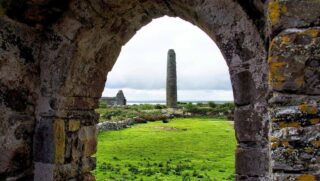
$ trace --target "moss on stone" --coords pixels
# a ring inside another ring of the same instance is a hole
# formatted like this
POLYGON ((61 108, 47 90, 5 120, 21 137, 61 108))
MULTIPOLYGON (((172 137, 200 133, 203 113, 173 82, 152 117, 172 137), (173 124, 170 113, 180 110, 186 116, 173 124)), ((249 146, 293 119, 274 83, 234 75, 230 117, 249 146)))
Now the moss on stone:
POLYGON ((285 62, 276 62, 272 60, 275 60, 271 57, 270 56, 269 63, 269 69, 270 67, 269 74, 269 84, 274 88, 281 88, 283 83, 284 80, 285 82, 285 77, 283 76, 283 72, 280 70, 284 69, 282 68, 288 64, 285 62))

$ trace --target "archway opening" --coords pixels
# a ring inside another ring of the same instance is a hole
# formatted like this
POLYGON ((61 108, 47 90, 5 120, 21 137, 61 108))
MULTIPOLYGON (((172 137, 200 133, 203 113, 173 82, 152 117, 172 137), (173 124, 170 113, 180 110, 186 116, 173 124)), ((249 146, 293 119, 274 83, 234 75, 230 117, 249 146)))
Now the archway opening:
POLYGON ((112 71, 109 73, 98 111, 100 116, 98 140, 97 165, 95 172, 97 180, 107 179, 144 180, 200 179, 233 180, 235 173, 235 151, 236 143, 232 119, 228 121, 228 117, 233 117, 233 97, 230 79, 227 65, 219 49, 211 39, 200 29, 178 18, 163 17, 155 20, 143 28, 124 46, 112 71), (166 83, 167 53, 169 48, 173 48, 177 56, 178 107, 172 110, 166 108, 166 83), (123 91, 126 101, 117 101, 117 98, 112 98, 119 90, 123 91), (127 106, 121 105, 126 102, 127 106), (148 124, 138 124, 143 122, 148 124))
POLYGON ((215 1, 131 1, 127 3, 121 1, 103 2, 103 5, 99 3, 92 6, 91 1, 82 1, 80 6, 76 3, 74 7, 89 7, 90 11, 80 11, 85 13, 75 17, 66 18, 56 26, 58 34, 62 29, 66 29, 64 25, 73 26, 76 20, 87 25, 81 26, 76 30, 68 29, 78 34, 61 34, 61 43, 56 43, 60 39, 52 38, 47 46, 58 45, 58 51, 47 48, 54 56, 43 56, 49 58, 41 66, 41 81, 44 93, 39 99, 36 109, 38 122, 36 126, 34 150, 39 150, 41 154, 35 155, 34 161, 35 165, 35 178, 43 178, 43 163, 49 163, 50 170, 45 173, 58 178, 85 178, 90 179, 94 176, 89 172, 95 167, 95 159, 91 157, 96 151, 96 125, 98 118, 95 111, 103 90, 106 79, 106 75, 112 68, 120 52, 123 45, 127 43, 139 29, 155 18, 165 15, 179 17, 198 26, 215 41, 223 53, 228 65, 234 93, 235 111, 235 127, 238 144, 236 155, 236 176, 237 180, 268 179, 270 174, 269 121, 266 99, 268 95, 267 88, 267 78, 266 51, 263 45, 263 41, 255 26, 239 4, 233 0, 215 1), (59 52, 69 54, 60 58, 59 52), (75 165, 67 171, 63 168, 75 165), (50 133, 51 137, 46 137, 46 133, 50 133), (70 42, 70 38, 74 38, 74 42, 70 42), (45 129, 50 131, 44 133, 45 129))

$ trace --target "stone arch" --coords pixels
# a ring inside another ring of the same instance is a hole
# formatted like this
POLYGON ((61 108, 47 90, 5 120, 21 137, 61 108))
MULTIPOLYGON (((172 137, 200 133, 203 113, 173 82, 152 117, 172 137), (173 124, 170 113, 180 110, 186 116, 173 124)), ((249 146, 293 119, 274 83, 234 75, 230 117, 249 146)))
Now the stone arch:
POLYGON ((237 107, 235 113, 238 144, 236 167, 237 180, 319 180, 319 120, 320 114, 319 67, 320 1, 303 1, 255 0, 245 1, 223 0, 118 0, 42 0, 32 1, 10 0, 0 0, 0 152, 5 154, 0 154, 0 179, 19 180, 89 180, 93 178, 90 172, 94 166, 94 159, 90 157, 96 150, 95 123, 98 116, 94 111, 103 88, 106 74, 111 69, 122 46, 133 36, 134 32, 153 19, 163 15, 178 16, 198 26, 214 40, 223 52, 229 66, 237 107), (268 52, 268 67, 265 65, 268 52))
POLYGON ((57 179, 79 177, 83 178, 90 177, 88 172, 93 166, 94 161, 90 156, 95 153, 96 143, 94 126, 98 117, 94 111, 103 90, 107 74, 112 68, 123 45, 133 36, 135 32, 155 18, 166 15, 179 17, 198 26, 212 38, 220 48, 226 60, 229 67, 236 105, 236 125, 237 139, 239 143, 236 155, 236 172, 238 180, 256 178, 267 179, 269 175, 268 119, 266 107, 267 83, 266 52, 263 41, 256 27, 239 4, 231 0, 222 1, 214 0, 206 0, 190 1, 186 0, 164 1, 113 1, 109 2, 93 0, 89 1, 71 1, 70 8, 57 23, 53 25, 53 32, 47 35, 42 55, 43 59, 41 65, 41 95, 38 101, 37 109, 39 121, 36 130, 34 149, 42 153, 35 156, 35 179, 40 179, 47 174, 57 179), (51 136, 45 139, 42 130, 46 128, 51 130, 51 136), (72 175, 64 171, 66 167, 76 170, 82 170, 72 175), (43 169, 45 165, 50 171, 44 174, 43 169))

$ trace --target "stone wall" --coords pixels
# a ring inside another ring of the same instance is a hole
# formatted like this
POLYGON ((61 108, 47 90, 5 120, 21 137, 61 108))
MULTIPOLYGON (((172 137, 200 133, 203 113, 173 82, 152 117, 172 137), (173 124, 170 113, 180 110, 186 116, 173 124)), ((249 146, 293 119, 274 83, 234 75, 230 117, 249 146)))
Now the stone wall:
POLYGON ((268 5, 269 33, 272 38, 269 51, 269 86, 272 91, 272 95, 269 100, 270 104, 270 115, 272 122, 272 127, 270 139, 271 143, 271 149, 272 167, 273 175, 272 180, 304 180, 313 181, 320 180, 320 95, 320 18, 320 1, 293 1, 271 1, 268 5))
POLYGON ((127 119, 129 120, 117 121, 113 122, 109 121, 101 123, 98 123, 97 126, 97 130, 102 131, 119 130, 125 128, 127 128, 136 123, 133 119, 127 119))
POLYGON ((199 27, 215 41, 221 50, 229 67, 236 107, 235 114, 235 126, 238 143, 236 155, 236 180, 319 180, 319 68, 319 49, 320 3, 316 0, 303 1, 297 0, 257 0, 245 1, 223 0, 182 0, 160 1, 144 0, 120 1, 77 0, 61 1, 44 0, 38 1, 0 0, 0 145, 0 180, 95 180, 90 172, 95 166, 95 160, 92 156, 96 150, 96 127, 98 116, 94 111, 97 106, 105 84, 106 76, 116 61, 122 46, 134 36, 135 32, 155 18, 165 15, 179 17, 199 27))
POLYGON ((36 124, 35 113, 35 109, 39 92, 39 62, 36 57, 39 53, 40 47, 37 42, 38 38, 35 31, 26 25, 17 23, 7 18, 0 17, 0 103, 0 154, 0 180, 7 178, 19 179, 27 175, 32 175, 32 164, 33 140, 34 128, 36 124))

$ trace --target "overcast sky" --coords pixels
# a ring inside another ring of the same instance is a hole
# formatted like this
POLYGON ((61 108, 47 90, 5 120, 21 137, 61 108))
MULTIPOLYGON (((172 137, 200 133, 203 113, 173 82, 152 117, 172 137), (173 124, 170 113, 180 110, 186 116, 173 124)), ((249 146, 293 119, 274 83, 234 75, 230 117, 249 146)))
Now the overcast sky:
POLYGON ((103 96, 114 96, 119 89, 122 89, 128 101, 142 100, 165 100, 165 90, 167 51, 170 49, 174 49, 176 53, 178 92, 178 100, 182 101, 193 100, 233 100, 233 97, 228 69, 224 59, 219 49, 211 39, 201 30, 197 27, 189 23, 178 18, 163 17, 154 20, 137 32, 135 36, 123 47, 117 62, 108 76, 103 96))

